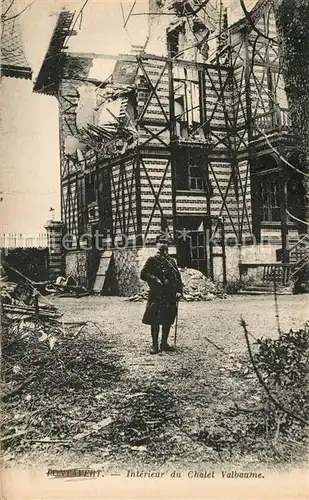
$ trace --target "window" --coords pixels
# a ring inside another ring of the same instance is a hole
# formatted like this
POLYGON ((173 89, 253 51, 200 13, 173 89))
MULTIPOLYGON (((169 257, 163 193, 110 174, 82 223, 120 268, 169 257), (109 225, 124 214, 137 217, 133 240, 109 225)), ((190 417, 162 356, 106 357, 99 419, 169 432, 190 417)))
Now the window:
POLYGON ((203 156, 196 154, 188 154, 188 171, 189 189, 192 190, 205 191, 205 182, 204 165, 204 161, 203 156))
POLYGON ((188 138, 204 142, 205 138, 201 123, 200 94, 198 76, 197 72, 190 72, 186 68, 176 67, 174 70, 174 80, 175 84, 174 88, 175 94, 175 99, 174 104, 175 108, 176 134, 178 138, 184 139, 188 139, 188 138))
POLYGON ((192 255, 191 266, 194 268, 204 272, 205 268, 206 251, 205 246, 205 232, 191 232, 191 257, 192 255))
POLYGON ((261 220, 267 222, 280 222, 281 218, 280 216, 281 198, 280 180, 277 172, 271 174, 260 176, 260 187, 261 209, 261 220))
POLYGON ((97 201, 97 196, 96 179, 96 175, 93 171, 87 175, 86 176, 86 196, 87 204, 93 203, 93 202, 97 201))
POLYGON ((175 29, 168 34, 168 44, 170 55, 171 57, 175 57, 178 54, 179 50, 179 29, 175 29))
POLYGON ((204 139, 203 132, 200 126, 201 123, 200 116, 199 91, 198 84, 194 82, 187 81, 186 83, 180 82, 176 90, 175 97, 175 109, 176 129, 178 137, 185 138, 197 134, 197 139, 204 139))
POLYGON ((200 166, 189 166, 189 189, 191 190, 195 190, 204 191, 205 189, 205 181, 202 167, 200 166))
POLYGON ((177 189, 181 190, 204 191, 206 190, 206 186, 204 168, 204 161, 203 157, 196 154, 188 153, 184 153, 179 156, 177 168, 177 189))
MULTIPOLYGON (((306 221, 305 204, 305 190, 300 175, 292 173, 290 178, 287 183, 287 202, 288 210, 290 214, 302 221, 306 221)), ((297 159, 292 158, 290 161, 299 168, 299 164, 297 163, 297 159)), ((291 222, 295 223, 295 219, 289 218, 291 222)))
POLYGON ((176 129, 176 133, 177 137, 187 138, 189 134, 188 133, 188 123, 186 117, 184 101, 184 97, 182 96, 176 96, 175 99, 175 109, 176 129))

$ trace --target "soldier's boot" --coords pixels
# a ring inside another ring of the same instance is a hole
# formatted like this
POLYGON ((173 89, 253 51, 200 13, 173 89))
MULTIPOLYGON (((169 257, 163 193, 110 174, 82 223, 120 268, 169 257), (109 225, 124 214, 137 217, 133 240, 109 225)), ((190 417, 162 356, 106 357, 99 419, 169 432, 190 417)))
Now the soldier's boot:
POLYGON ((150 351, 150 354, 158 354, 159 352, 158 338, 159 334, 159 325, 151 325, 152 346, 152 347, 150 351))
POLYGON ((160 350, 163 351, 168 352, 172 352, 175 350, 174 347, 170 346, 167 341, 168 339, 169 334, 171 325, 170 324, 166 324, 162 326, 162 337, 160 346, 160 350))

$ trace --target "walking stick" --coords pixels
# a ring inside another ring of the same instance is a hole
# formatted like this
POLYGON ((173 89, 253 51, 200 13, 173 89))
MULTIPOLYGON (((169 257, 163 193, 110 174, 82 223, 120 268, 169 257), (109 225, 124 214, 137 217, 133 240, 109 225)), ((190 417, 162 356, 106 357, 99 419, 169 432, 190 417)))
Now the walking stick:
POLYGON ((175 323, 174 340, 174 345, 176 348, 177 339, 177 335, 178 319, 178 312, 179 300, 177 300, 176 305, 176 319, 175 323))

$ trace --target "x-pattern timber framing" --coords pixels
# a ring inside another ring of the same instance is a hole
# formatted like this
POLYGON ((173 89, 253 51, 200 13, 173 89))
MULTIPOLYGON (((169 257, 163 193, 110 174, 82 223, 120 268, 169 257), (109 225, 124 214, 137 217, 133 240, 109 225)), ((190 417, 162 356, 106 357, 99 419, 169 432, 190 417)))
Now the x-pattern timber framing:
MULTIPOLYGON (((237 130, 237 115, 231 105, 233 92, 232 81, 233 83, 231 68, 223 67, 218 59, 216 66, 203 65, 204 78, 208 84, 208 93, 212 93, 216 100, 209 112, 206 92, 206 110, 205 114, 206 118, 204 126, 208 133, 207 139, 211 141, 208 153, 208 167, 213 177, 217 189, 221 199, 221 205, 218 212, 218 217, 222 216, 225 210, 227 216, 232 230, 238 241, 242 241, 242 236, 245 218, 250 232, 250 220, 247 205, 246 193, 248 177, 246 173, 244 186, 242 180, 238 166, 237 154, 241 144, 247 147, 247 143, 237 130), (212 159, 213 153, 219 145, 225 157, 226 169, 230 168, 230 174, 226 187, 222 186, 213 165, 217 161, 212 159), (235 221, 229 208, 228 196, 232 196, 237 205, 236 216, 237 220, 235 221), (212 123, 220 112, 223 117, 223 122, 219 126, 212 123), (242 208, 239 205, 239 190, 243 201, 242 208), (235 141, 237 137, 239 144, 235 141)), ((213 231, 216 233, 218 226, 217 220, 213 231)))
POLYGON ((148 56, 145 58, 137 57, 138 67, 138 73, 140 80, 144 78, 144 83, 140 83, 138 87, 138 102, 142 103, 139 107, 136 126, 139 132, 139 145, 144 148, 147 146, 160 146, 165 148, 169 148, 169 136, 168 132, 170 127, 169 112, 168 108, 162 102, 162 97, 164 97, 164 92, 159 92, 159 86, 163 87, 164 83, 164 76, 167 80, 168 66, 168 62, 162 58, 157 58, 148 56), (142 132, 146 132, 145 136, 142 132))
POLYGON ((132 237, 139 233, 139 216, 137 191, 138 187, 138 169, 139 161, 138 156, 132 156, 115 161, 109 161, 107 168, 109 169, 111 182, 111 207, 113 215, 112 233, 113 237, 119 234, 130 236, 132 237))
POLYGON ((164 168, 158 189, 156 191, 148 172, 147 167, 142 157, 141 158, 141 165, 147 179, 154 199, 152 209, 151 207, 151 212, 147 221, 146 229, 143 234, 143 238, 147 238, 149 230, 156 208, 158 208, 160 212, 162 219, 166 217, 164 210, 160 202, 160 195, 162 191, 167 174, 170 168, 171 163, 170 159, 167 159, 165 168, 164 168))
MULTIPOLYGON (((223 55, 217 58, 218 74, 221 81, 220 86, 224 103, 224 116, 227 135, 225 142, 228 146, 231 165, 231 176, 224 193, 218 181, 210 162, 210 168, 217 186, 222 198, 221 215, 224 207, 234 231, 240 243, 242 242, 245 221, 247 226, 247 232, 251 233, 250 212, 251 198, 248 192, 250 181, 250 160, 255 153, 250 143, 252 141, 255 122, 262 114, 268 115, 271 124, 276 125, 277 113, 280 108, 280 95, 283 85, 279 62, 279 51, 276 41, 267 40, 249 28, 231 37, 223 55), (227 200, 229 190, 234 187, 233 194, 237 203, 238 232, 232 219, 227 200), (230 69, 230 81, 228 86, 223 82, 220 61, 224 55, 230 69), (247 162, 246 170, 241 173, 239 165, 247 162)), ((260 30, 270 33, 270 27, 274 24, 273 13, 270 8, 260 19, 260 30)))
MULTIPOLYGON (((139 137, 138 146, 135 152, 136 158, 132 160, 131 179, 128 173, 128 164, 125 158, 114 159, 110 164, 111 174, 111 187, 114 218, 113 233, 137 233, 141 228, 141 199, 138 194, 141 172, 146 177, 153 201, 144 232, 144 237, 148 234, 155 211, 158 209, 162 218, 171 219, 171 214, 165 212, 160 199, 167 175, 172 166, 171 151, 175 155, 182 155, 182 150, 171 146, 171 137, 173 133, 173 125, 170 116, 174 116, 174 93, 179 81, 172 79, 169 65, 173 66, 173 60, 145 55, 137 58, 139 75, 144 77, 144 102, 140 105, 136 123, 139 137), (159 185, 155 187, 144 158, 164 158, 166 162, 161 174, 159 185), (138 168, 139 174, 135 174, 138 168)), ((225 210, 235 235, 239 238, 245 215, 249 226, 248 212, 245 203, 245 192, 247 184, 247 176, 243 187, 237 164, 235 146, 235 139, 237 114, 229 112, 231 100, 231 72, 229 68, 223 67, 218 63, 214 65, 198 65, 196 74, 200 92, 204 97, 198 104, 206 109, 200 111, 200 122, 197 126, 208 134, 199 146, 208 158, 205 175, 209 178, 209 170, 212 174, 221 200, 218 216, 222 215, 225 210), (218 146, 225 156, 226 167, 231 164, 231 174, 226 186, 222 187, 212 164, 217 159, 211 159, 211 150, 207 151, 209 139, 214 149, 218 146), (235 177, 238 182, 244 203, 241 216, 241 225, 239 221, 239 206, 237 210, 237 221, 234 220, 228 205, 228 196, 236 184, 235 177), (218 125, 216 118, 218 113, 223 113, 223 122, 218 125), (212 105, 208 107, 207 98, 210 92, 212 97, 212 105)), ((72 174, 81 167, 74 156, 65 155, 62 162, 63 214, 67 227, 74 232, 78 230, 78 213, 80 209, 77 189, 76 176, 72 174)), ((71 95, 60 100, 63 124, 73 136, 76 125, 73 118, 77 95, 71 95)), ((196 68, 196 64, 182 61, 174 61, 177 65, 184 63, 188 68, 196 68)), ((175 198, 175 186, 172 186, 172 198, 175 198)), ((173 184, 175 183, 175 172, 172 172, 173 184)), ((194 105, 190 111, 198 106, 194 105)), ((175 199, 173 208, 175 212, 175 199)))
MULTIPOLYGON (((137 56, 136 99, 137 106, 134 120, 137 133, 137 143, 135 149, 111 159, 106 158, 103 162, 110 171, 110 184, 113 219, 113 234, 147 235, 154 232, 154 226, 158 228, 158 217, 169 221, 173 218, 173 230, 176 235, 176 199, 177 162, 183 153, 191 147, 201 152, 205 159, 204 172, 206 184, 211 180, 215 191, 216 203, 212 203, 210 190, 204 195, 207 199, 207 216, 217 219, 221 216, 226 216, 226 226, 241 244, 245 235, 251 233, 250 162, 253 153, 251 147, 256 119, 262 114, 277 111, 281 80, 278 48, 275 42, 265 39, 247 27, 235 34, 230 33, 226 48, 217 56, 214 64, 204 64, 168 57, 160 57, 144 54, 137 56), (188 130, 186 140, 179 141, 175 129, 177 119, 181 120, 183 116, 175 114, 175 95, 184 92, 185 109, 181 115, 194 115, 194 126, 188 130), (188 87, 198 86, 199 102, 188 101, 188 87), (170 193, 172 206, 166 209, 167 203, 163 198, 168 189, 170 193), (199 131, 203 132, 197 141, 195 136, 199 131), (179 76, 182 70, 185 77, 179 76)), ((74 156, 66 155, 62 162, 63 210, 64 218, 70 228, 78 229, 79 198, 77 192, 78 185, 76 172, 81 168, 74 156)), ((76 135, 76 124, 73 117, 79 95, 67 93, 61 100, 62 124, 72 135, 76 135)), ((260 20, 263 31, 269 25, 271 14, 269 10, 260 20)), ((215 234, 218 228, 218 222, 212 226, 215 234)))

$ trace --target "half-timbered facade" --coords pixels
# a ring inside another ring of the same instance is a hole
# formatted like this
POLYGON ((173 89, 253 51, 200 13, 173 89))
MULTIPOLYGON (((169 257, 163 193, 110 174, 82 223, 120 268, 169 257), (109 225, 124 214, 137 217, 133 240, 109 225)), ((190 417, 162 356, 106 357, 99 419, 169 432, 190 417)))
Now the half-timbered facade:
POLYGON ((72 14, 65 12, 60 14, 47 55, 35 85, 34 91, 55 95, 59 102, 60 126, 62 217, 70 241, 68 255, 86 251, 85 246, 100 248, 101 255, 114 248, 114 259, 121 247, 124 254, 131 251, 136 263, 161 231, 169 231, 179 266, 196 268, 217 280, 237 279, 242 265, 275 264, 279 257, 285 264, 289 261, 291 249, 302 239, 302 208, 296 193, 301 193, 301 184, 297 170, 297 159, 280 65, 274 18, 269 2, 259 0, 251 13, 254 27, 244 18, 229 27, 226 13, 191 1, 177 2, 150 0, 150 34, 146 48, 136 48, 129 54, 116 57, 99 54, 76 54, 63 51, 64 40, 71 32, 72 14), (105 78, 96 76, 94 69, 105 64, 113 69, 105 78))

